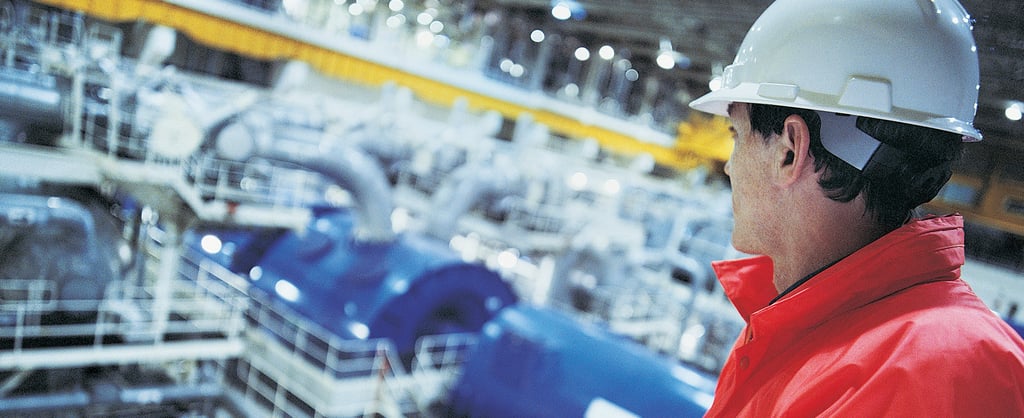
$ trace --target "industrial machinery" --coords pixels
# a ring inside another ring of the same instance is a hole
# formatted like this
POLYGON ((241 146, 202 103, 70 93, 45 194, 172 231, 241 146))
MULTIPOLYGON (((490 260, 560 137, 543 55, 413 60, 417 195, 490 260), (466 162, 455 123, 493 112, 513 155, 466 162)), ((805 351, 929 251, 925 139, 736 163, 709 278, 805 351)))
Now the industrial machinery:
MULTIPOLYGON (((300 66, 285 66, 276 84, 266 88, 202 76, 162 64, 181 38, 167 27, 136 27, 131 34, 74 13, 16 0, 1 5, 15 11, 12 25, 2 26, 0 85, 3 89, 0 179, 5 187, 0 202, 3 290, 0 404, 5 414, 129 415, 194 416, 417 416, 438 414, 485 387, 454 386, 466 362, 484 362, 495 346, 481 330, 506 327, 501 317, 525 316, 536 333, 523 331, 517 347, 550 342, 549 330, 575 339, 572 344, 598 355, 560 364, 582 378, 601 356, 612 356, 666 378, 665 407, 699 408, 707 403, 705 381, 679 393, 679 376, 699 376, 678 363, 681 313, 664 250, 680 251, 667 206, 632 207, 622 190, 661 189, 642 171, 623 170, 611 157, 602 161, 594 142, 553 140, 544 125, 522 117, 511 134, 497 113, 472 114, 463 101, 425 117, 409 91, 387 84, 372 103, 304 89, 300 66), (564 292, 597 302, 590 308, 558 312, 528 307, 560 300, 551 290, 571 274, 600 276, 595 285, 564 292), (628 268, 614 274, 612 264, 591 262, 612 256, 628 259, 628 268), (613 319, 610 332, 578 334, 613 319), (133 58, 123 55, 124 44, 142 48, 133 58)), ((631 400, 607 394, 622 370, 596 376, 590 412, 627 410, 647 414, 631 400)), ((539 388, 557 382, 522 373, 539 388)))
POLYGON ((703 415, 711 403, 715 379, 658 356, 636 343, 593 324, 582 324, 563 313, 554 310, 518 305, 504 309, 496 319, 486 325, 476 346, 471 351, 458 382, 452 391, 450 403, 452 416, 525 417, 628 417, 649 416, 698 417, 703 415))
MULTIPOLYGON (((479 265, 464 262, 442 242, 412 234, 404 234, 391 241, 365 241, 353 236, 354 220, 350 212, 326 209, 317 214, 307 230, 300 232, 286 232, 267 243, 247 236, 243 242, 224 241, 220 253, 229 248, 235 260, 229 266, 234 270, 247 274, 255 288, 320 325, 339 338, 359 340, 385 338, 393 342, 400 355, 411 361, 417 338, 428 335, 475 332, 497 312, 517 299, 510 288, 496 273, 479 265)), ((221 240, 206 232, 197 232, 194 239, 201 245, 204 240, 221 240)))

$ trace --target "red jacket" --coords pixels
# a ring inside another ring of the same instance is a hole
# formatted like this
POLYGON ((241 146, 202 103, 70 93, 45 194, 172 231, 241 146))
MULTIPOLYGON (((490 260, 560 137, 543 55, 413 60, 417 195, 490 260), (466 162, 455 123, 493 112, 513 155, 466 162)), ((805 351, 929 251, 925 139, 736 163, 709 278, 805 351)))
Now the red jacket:
POLYGON ((771 306, 767 304, 778 293, 774 287, 771 260, 765 256, 714 263, 714 267, 730 299, 747 323, 722 369, 709 417, 778 417, 841 416, 868 417, 1024 417, 1024 341, 1002 320, 989 309, 958 276, 964 260, 962 217, 948 216, 915 221, 890 233, 822 271, 771 306))

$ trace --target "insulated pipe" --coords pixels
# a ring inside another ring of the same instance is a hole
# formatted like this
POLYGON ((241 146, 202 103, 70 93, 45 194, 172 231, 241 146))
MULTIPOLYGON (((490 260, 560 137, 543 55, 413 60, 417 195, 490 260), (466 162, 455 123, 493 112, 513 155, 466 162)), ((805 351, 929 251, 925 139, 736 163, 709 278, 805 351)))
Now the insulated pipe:
MULTIPOLYGON (((392 204, 390 187, 385 172, 374 159, 355 147, 340 144, 336 141, 324 150, 298 150, 291 146, 282 146, 271 137, 275 134, 251 125, 244 119, 228 124, 216 137, 216 147, 220 155, 240 162, 252 157, 259 157, 294 164, 323 175, 350 192, 353 196, 356 205, 354 209, 358 222, 353 235, 356 239, 374 242, 391 241, 395 237, 391 222, 392 204)), ((321 144, 320 138, 310 138, 305 144, 321 144)))
POLYGON ((26 123, 30 123, 48 129, 58 131, 63 128, 65 109, 66 104, 64 98, 70 96, 70 82, 65 79, 45 74, 35 74, 11 68, 0 67, 0 118, 8 118, 26 123))
POLYGON ((470 211, 475 204, 486 199, 513 193, 518 172, 509 164, 502 164, 503 159, 495 162, 487 161, 461 167, 454 172, 437 191, 431 201, 430 220, 426 228, 428 234, 442 240, 448 240, 456 231, 457 224, 461 216, 470 211))
POLYGON ((208 383, 193 385, 167 385, 124 388, 119 391, 117 399, 119 403, 128 405, 137 404, 142 405, 156 403, 183 402, 211 399, 219 399, 224 395, 224 391, 220 385, 208 383))
POLYGON ((16 414, 21 414, 37 412, 63 410, 63 411, 83 408, 91 404, 91 399, 89 394, 81 390, 76 391, 38 395, 7 397, 0 399, 0 415, 5 416, 12 416, 16 414))

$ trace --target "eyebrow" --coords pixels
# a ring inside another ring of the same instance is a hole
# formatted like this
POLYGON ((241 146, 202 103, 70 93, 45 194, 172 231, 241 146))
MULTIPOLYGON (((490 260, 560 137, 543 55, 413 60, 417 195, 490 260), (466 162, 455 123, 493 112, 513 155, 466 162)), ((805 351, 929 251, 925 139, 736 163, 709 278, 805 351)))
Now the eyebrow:
POLYGON ((729 116, 733 116, 734 110, 736 108, 737 104, 734 102, 730 102, 728 105, 727 109, 727 113, 729 116))

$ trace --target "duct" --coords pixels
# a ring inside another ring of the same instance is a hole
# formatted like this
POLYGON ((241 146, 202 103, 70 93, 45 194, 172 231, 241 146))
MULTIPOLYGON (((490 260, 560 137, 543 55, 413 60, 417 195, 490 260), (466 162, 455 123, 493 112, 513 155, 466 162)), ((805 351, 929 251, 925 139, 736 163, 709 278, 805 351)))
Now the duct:
POLYGON ((356 148, 335 142, 327 145, 327 151, 323 150, 321 138, 314 136, 324 134, 315 130, 290 130, 285 132, 268 130, 267 123, 259 125, 244 116, 222 128, 216 138, 216 147, 219 155, 242 162, 253 156, 297 165, 323 175, 352 194, 356 205, 354 209, 359 223, 353 235, 355 239, 377 242, 390 241, 395 237, 390 218, 393 208, 389 183, 385 174, 375 160, 356 148), (270 136, 291 135, 295 141, 284 142, 270 136))
POLYGON ((480 202, 516 192, 519 172, 506 158, 493 161, 486 161, 464 166, 456 170, 439 188, 431 200, 430 219, 426 229, 427 234, 446 241, 456 233, 458 220, 480 202))

